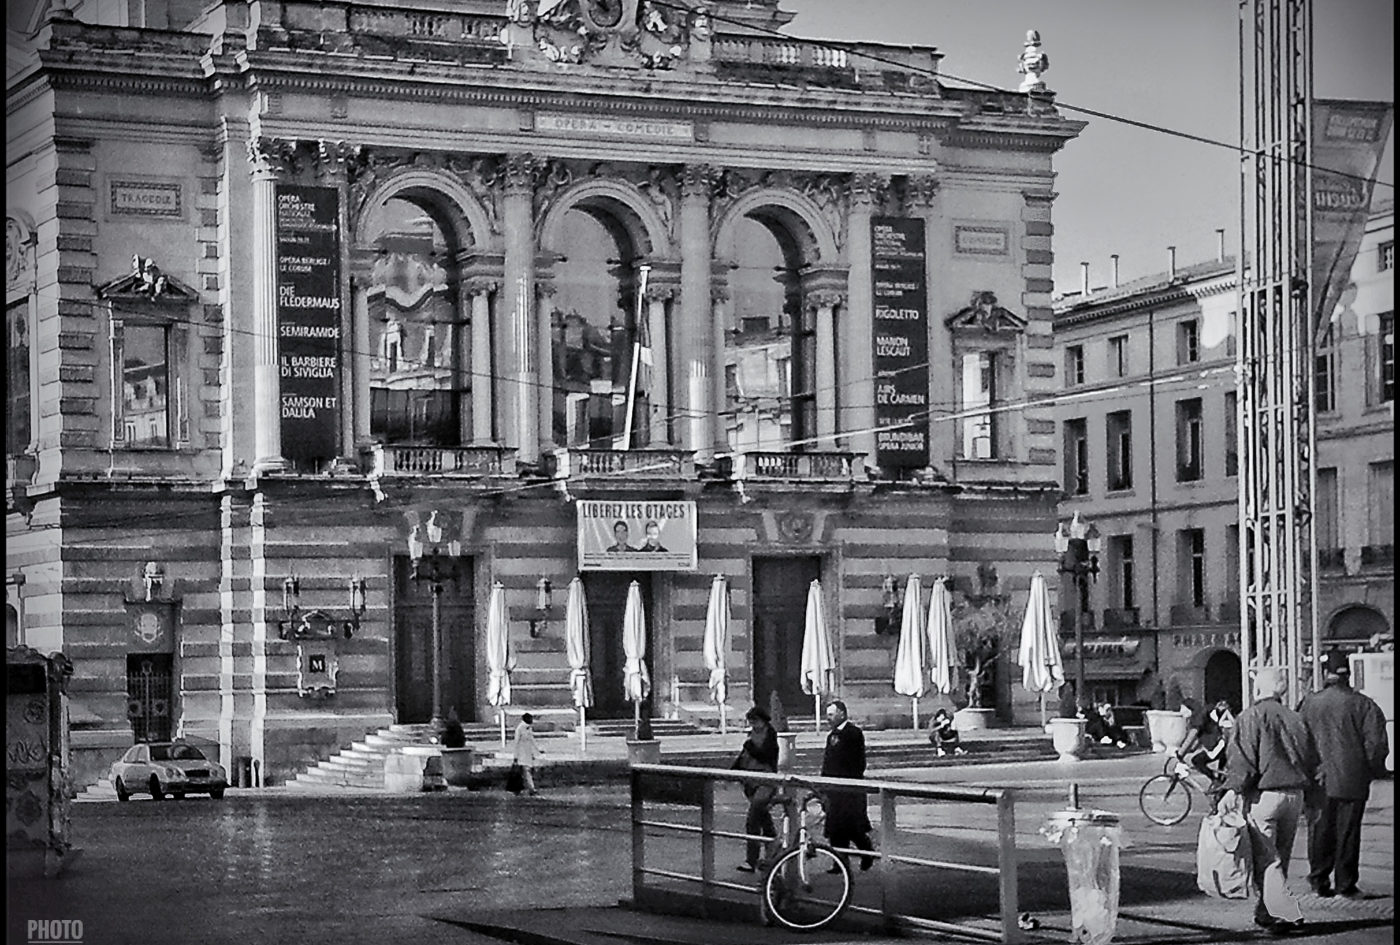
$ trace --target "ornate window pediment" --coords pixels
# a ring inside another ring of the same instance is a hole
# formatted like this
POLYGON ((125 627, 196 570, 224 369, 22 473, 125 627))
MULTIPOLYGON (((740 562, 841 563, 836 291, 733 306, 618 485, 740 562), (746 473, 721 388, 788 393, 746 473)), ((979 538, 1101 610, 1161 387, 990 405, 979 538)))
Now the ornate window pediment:
POLYGON ((974 331, 998 334, 1023 332, 1027 325, 1027 319, 998 304, 994 293, 984 290, 973 292, 970 304, 947 318, 945 323, 953 332, 974 331))
POLYGON ((137 255, 132 258, 133 267, 131 272, 101 285, 96 290, 99 298, 114 301, 136 301, 144 303, 155 302, 185 304, 196 301, 199 295, 196 291, 173 277, 162 272, 152 259, 137 255))

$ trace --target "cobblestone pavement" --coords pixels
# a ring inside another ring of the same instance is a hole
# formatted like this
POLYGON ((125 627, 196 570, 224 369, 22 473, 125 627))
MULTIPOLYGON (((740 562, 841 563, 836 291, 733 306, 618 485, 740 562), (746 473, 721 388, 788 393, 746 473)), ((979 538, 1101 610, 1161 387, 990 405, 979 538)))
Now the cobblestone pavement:
MULTIPOLYGON (((793 937, 752 924, 746 909, 729 925, 644 916, 615 908, 631 891, 630 815, 625 785, 611 786, 548 788, 537 798, 517 798, 497 790, 413 795, 297 795, 275 789, 230 792, 226 798, 75 804, 72 833, 84 856, 59 880, 10 880, 7 942, 27 942, 30 919, 81 919, 84 944, 227 945, 268 942, 481 945, 502 942, 683 942, 705 945, 796 942, 793 937)), ((1069 776, 1079 783, 1083 803, 1122 813, 1125 832, 1123 914, 1116 941, 1171 945, 1252 940, 1247 903, 1212 901, 1194 891, 1193 870, 1196 816, 1172 829, 1151 826, 1136 809, 1136 788, 1160 759, 1142 756, 1063 767, 1053 762, 877 772, 870 776, 981 786, 1014 783, 1019 789, 1016 842, 1023 851, 1023 903, 1044 920, 1032 942, 1067 941, 1067 906, 1058 904, 1063 892, 1035 888, 1036 879, 1063 874, 1057 855, 1036 832, 1046 813, 1063 805, 1069 776)), ((1364 902, 1305 898, 1304 908, 1314 925, 1307 942, 1360 945, 1393 940, 1393 782, 1376 785, 1367 813, 1362 884, 1377 897, 1364 902)), ((992 830, 965 810, 901 812, 899 826, 951 843, 985 844, 992 830)), ((717 853, 724 879, 737 880, 738 843, 717 853)), ((726 800, 720 813, 723 829, 740 829, 738 797, 726 800)), ((850 935, 805 936, 803 942, 854 940, 850 935)))

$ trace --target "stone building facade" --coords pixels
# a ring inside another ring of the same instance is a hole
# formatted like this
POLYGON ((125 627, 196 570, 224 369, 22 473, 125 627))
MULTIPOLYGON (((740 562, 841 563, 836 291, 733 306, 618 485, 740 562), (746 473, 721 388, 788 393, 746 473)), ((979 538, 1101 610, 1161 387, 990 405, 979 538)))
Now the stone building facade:
MULTIPOLYGON (((1085 645, 1089 685, 1098 696, 1120 704, 1163 696, 1172 687, 1208 703, 1222 696, 1237 701, 1241 688, 1235 366, 1236 262, 1224 257, 1168 270, 1130 283, 1092 288, 1056 300, 1055 342, 1066 394, 1057 410, 1061 433, 1065 498, 1060 514, 1094 522, 1103 538, 1101 569, 1081 618, 1091 630, 1085 645)), ((1324 645, 1359 650, 1394 632, 1393 499, 1393 204, 1375 206, 1329 333, 1318 354, 1316 531, 1319 557, 1318 618, 1324 645)))
MULTIPOLYGON (((590 605, 594 716, 632 714, 621 693, 623 601, 633 580, 644 598, 654 713, 702 712, 708 694, 701 645, 712 575, 730 578, 734 622, 728 657, 732 711, 776 691, 794 717, 811 710, 797 675, 805 594, 817 578, 830 616, 837 690, 867 720, 896 717, 888 578, 950 576, 962 607, 1023 608, 1031 573, 1051 561, 1058 460, 1052 413, 1026 405, 1057 384, 1051 326, 1052 156, 1083 127, 1057 113, 1051 96, 955 90, 937 79, 938 51, 928 47, 834 48, 779 32, 791 18, 772 1, 719 0, 696 12, 650 3, 231 0, 206 5, 172 1, 135 7, 54 2, 14 11, 28 38, 7 65, 8 597, 25 642, 73 658, 74 745, 91 777, 134 739, 181 733, 218 742, 224 762, 250 757, 272 782, 385 724, 423 722, 436 709, 489 721, 488 598, 499 583, 515 651, 512 704, 572 716, 563 590, 579 573, 590 605), (629 519, 633 543, 658 515, 677 554, 585 567, 587 514, 629 519), (415 579, 413 552, 438 550, 438 582, 415 579)), ((1008 718, 1023 699, 1005 655, 990 696, 1008 718)))

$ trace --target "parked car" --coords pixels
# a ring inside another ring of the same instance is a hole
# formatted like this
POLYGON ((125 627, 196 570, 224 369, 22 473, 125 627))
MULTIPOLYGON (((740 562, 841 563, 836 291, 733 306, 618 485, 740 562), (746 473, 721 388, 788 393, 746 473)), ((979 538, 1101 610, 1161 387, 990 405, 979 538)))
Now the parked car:
POLYGON ((149 793, 154 800, 162 800, 167 794, 179 797, 194 793, 206 793, 215 799, 221 799, 228 785, 226 770, 212 762, 196 747, 179 742, 158 742, 134 745, 111 769, 111 776, 119 801, 127 801, 135 793, 149 793))

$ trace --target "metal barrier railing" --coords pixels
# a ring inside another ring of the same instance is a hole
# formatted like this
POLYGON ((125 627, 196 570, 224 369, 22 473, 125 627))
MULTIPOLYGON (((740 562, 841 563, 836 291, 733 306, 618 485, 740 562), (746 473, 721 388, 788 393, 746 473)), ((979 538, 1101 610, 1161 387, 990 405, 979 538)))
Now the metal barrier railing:
MULTIPOLYGON (((769 841, 773 839, 717 828, 715 799, 717 783, 772 785, 792 804, 808 791, 860 792, 877 797, 880 822, 875 826, 876 850, 840 849, 851 857, 874 856, 877 868, 861 876, 871 875, 877 884, 878 908, 853 902, 847 911, 879 918, 885 927, 948 933, 989 941, 1020 944, 1025 939, 1018 925, 1017 853, 1015 841, 1015 802, 1011 790, 965 788, 870 780, 840 779, 672 765, 637 764, 631 767, 632 881, 634 902, 643 906, 663 900, 650 895, 648 877, 698 884, 702 908, 708 914, 722 889, 757 896, 757 885, 720 880, 715 873, 715 851, 717 839, 769 841), (898 821, 897 805, 901 799, 995 806, 997 862, 995 866, 940 860, 894 852, 898 821), (899 912, 894 880, 896 864, 997 876, 1000 930, 948 922, 899 912), (700 844, 700 874, 683 872, 672 860, 665 867, 648 864, 646 841, 647 830, 698 836, 700 844), (648 817, 646 800, 700 807, 699 825, 648 817)), ((777 839, 790 844, 792 836, 777 839)), ((795 825, 795 814, 787 819, 795 825)))

